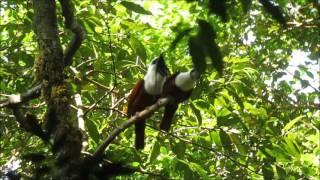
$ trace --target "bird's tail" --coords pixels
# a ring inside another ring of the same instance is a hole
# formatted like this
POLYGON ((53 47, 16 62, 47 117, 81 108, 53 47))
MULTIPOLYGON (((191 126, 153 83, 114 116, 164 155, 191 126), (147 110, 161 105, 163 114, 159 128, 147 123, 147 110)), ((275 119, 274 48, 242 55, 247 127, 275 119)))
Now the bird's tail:
POLYGON ((170 128, 172 123, 173 117, 178 107, 178 105, 176 104, 170 104, 165 106, 165 110, 163 118, 160 124, 160 130, 164 130, 168 132, 170 128))
POLYGON ((135 148, 138 149, 143 149, 145 145, 144 138, 145 140, 145 126, 146 120, 142 120, 138 122, 135 125, 135 136, 136 134, 135 141, 135 148))

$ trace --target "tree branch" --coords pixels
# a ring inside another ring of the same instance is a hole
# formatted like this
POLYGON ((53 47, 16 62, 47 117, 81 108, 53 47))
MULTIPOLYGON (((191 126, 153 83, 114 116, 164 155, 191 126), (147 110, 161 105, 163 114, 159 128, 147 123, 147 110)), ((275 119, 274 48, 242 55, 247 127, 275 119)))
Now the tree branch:
POLYGON ((83 106, 81 97, 80 93, 76 93, 74 97, 76 105, 77 111, 78 125, 80 130, 81 129, 83 131, 85 131, 84 123, 84 119, 83 106))
POLYGON ((99 159, 102 155, 104 151, 107 147, 115 138, 117 136, 123 131, 135 123, 141 120, 141 119, 145 119, 151 116, 155 111, 161 107, 173 102, 175 100, 171 97, 167 97, 159 99, 155 104, 154 104, 145 108, 143 111, 138 112, 133 116, 126 122, 121 125, 117 128, 112 131, 111 133, 98 148, 94 154, 92 155, 96 158, 99 159))
POLYGON ((63 58, 65 66, 68 66, 72 64, 72 59, 77 50, 79 49, 83 40, 85 39, 86 33, 83 28, 76 20, 73 14, 72 5, 70 0, 59 0, 60 3, 62 8, 62 15, 64 16, 65 20, 65 24, 66 28, 70 29, 74 34, 74 35, 65 52, 63 58))
MULTIPOLYGON (((99 83, 98 82, 91 79, 87 77, 84 77, 83 79, 88 81, 89 82, 93 84, 99 88, 103 90, 110 91, 110 88, 103 85, 99 83)), ((117 94, 119 94, 118 90, 117 92, 113 87, 111 92, 117 94)))
POLYGON ((41 85, 39 85, 32 88, 21 94, 13 94, 8 96, 8 98, 0 101, 0 108, 2 108, 8 106, 16 106, 29 101, 29 100, 37 98, 41 95, 41 85))
POLYGON ((35 116, 29 112, 28 112, 24 115, 19 107, 12 107, 12 110, 15 117, 17 121, 24 130, 32 134, 37 136, 43 140, 45 142, 47 142, 49 137, 42 129, 40 124, 39 123, 39 122, 35 116))
POLYGON ((113 88, 107 92, 101 97, 100 98, 99 100, 98 100, 93 104, 85 111, 83 116, 86 116, 87 114, 88 113, 94 108, 108 95, 112 92, 113 92, 113 89, 115 88, 113 88))

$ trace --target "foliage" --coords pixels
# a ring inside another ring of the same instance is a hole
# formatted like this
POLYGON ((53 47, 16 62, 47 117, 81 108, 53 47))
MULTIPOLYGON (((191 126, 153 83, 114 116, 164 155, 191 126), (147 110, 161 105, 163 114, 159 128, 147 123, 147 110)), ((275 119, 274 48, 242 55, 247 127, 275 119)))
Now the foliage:
MULTIPOLYGON (((282 26, 285 19, 275 20, 258 1, 227 1, 222 5, 226 11, 214 12, 216 1, 117 1, 113 0, 105 1, 73 0, 76 16, 87 32, 87 37, 75 56, 72 68, 65 69, 73 94, 80 93, 84 105, 86 137, 88 141, 87 152, 93 153, 113 129, 126 121, 126 99, 132 87, 137 80, 143 77, 147 64, 161 53, 165 51, 165 60, 172 72, 188 70, 195 65, 204 72, 190 100, 179 107, 171 133, 166 135, 157 130, 163 111, 156 112, 148 121, 146 148, 139 152, 134 149, 133 128, 129 128, 116 139, 106 152, 106 157, 112 160, 125 162, 134 166, 139 166, 148 172, 154 172, 175 179, 222 179, 226 178, 235 179, 296 179, 305 178, 316 179, 320 176, 319 165, 320 150, 319 87, 319 70, 311 71, 314 66, 318 66, 319 52, 319 4, 304 0, 294 1, 277 1, 277 5, 287 16, 286 26, 282 26), (297 67, 292 67, 292 54, 297 51, 308 53, 308 60, 301 59, 297 67), (224 62, 224 66, 222 74, 222 57, 224 62), (293 73, 289 72, 293 68, 297 70, 293 73), (97 101, 97 106, 90 108, 97 101)), ((30 1, 0 1, 0 79, 1 99, 6 95, 24 92, 37 84, 33 77, 35 69, 34 61, 39 57, 36 42, 36 37, 32 28, 33 12, 30 1)), ((17 171, 29 176, 34 169, 39 169, 43 164, 32 164, 24 158, 25 154, 39 152, 50 153, 50 146, 21 129, 8 109, 2 108, 0 112, 0 163, 3 172, 7 162, 19 160, 20 165, 17 171)), ((36 114, 38 119, 42 119, 45 113, 45 106, 41 98, 25 104, 24 108, 36 114)), ((72 32, 63 31, 63 17, 59 15, 60 37, 61 43, 66 46, 72 32)), ((131 178, 148 178, 148 174, 138 173, 131 178)), ((77 107, 73 101, 72 107, 77 107)))

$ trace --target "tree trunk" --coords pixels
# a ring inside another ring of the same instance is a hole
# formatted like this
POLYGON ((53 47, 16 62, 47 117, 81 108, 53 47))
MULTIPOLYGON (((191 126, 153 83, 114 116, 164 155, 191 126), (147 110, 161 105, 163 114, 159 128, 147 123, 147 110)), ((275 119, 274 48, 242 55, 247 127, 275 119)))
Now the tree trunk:
POLYGON ((81 144, 82 136, 71 115, 69 106, 71 98, 70 88, 64 77, 64 71, 63 53, 58 34, 56 11, 56 5, 54 0, 33 0, 33 5, 35 17, 34 20, 34 26, 37 37, 40 57, 42 60, 40 67, 42 84, 42 93, 47 104, 47 110, 45 122, 46 122, 46 129, 53 140, 53 146, 52 150, 55 158, 54 169, 55 178, 60 179, 76 179, 77 177, 76 171, 74 167, 78 164, 80 160, 81 144))

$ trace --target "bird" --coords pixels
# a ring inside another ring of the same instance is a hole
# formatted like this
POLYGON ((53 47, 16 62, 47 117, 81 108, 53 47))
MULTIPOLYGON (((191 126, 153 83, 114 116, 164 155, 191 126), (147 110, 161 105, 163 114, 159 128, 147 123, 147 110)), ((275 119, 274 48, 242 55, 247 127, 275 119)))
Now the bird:
POLYGON ((160 123, 160 130, 164 130, 164 131, 168 132, 172 123, 173 118, 176 111, 179 105, 179 103, 186 101, 191 95, 195 85, 196 81, 200 78, 200 74, 196 69, 192 69, 192 70, 185 72, 178 72, 167 78, 167 79, 163 87, 162 95, 161 96, 162 98, 170 96, 174 99, 174 102, 172 102, 166 105, 165 108, 163 117, 160 123))
MULTIPOLYGON (((152 105, 158 100, 161 95, 163 86, 166 79, 170 72, 168 68, 165 63, 164 58, 162 53, 159 57, 154 60, 148 65, 148 69, 146 75, 145 73, 144 79, 140 79, 135 85, 132 90, 128 98, 128 103, 127 114, 129 118, 137 112, 144 110, 148 106, 152 105)), ((143 149, 145 145, 144 139, 145 137, 145 127, 146 119, 142 119, 135 123, 135 149, 143 149)))

